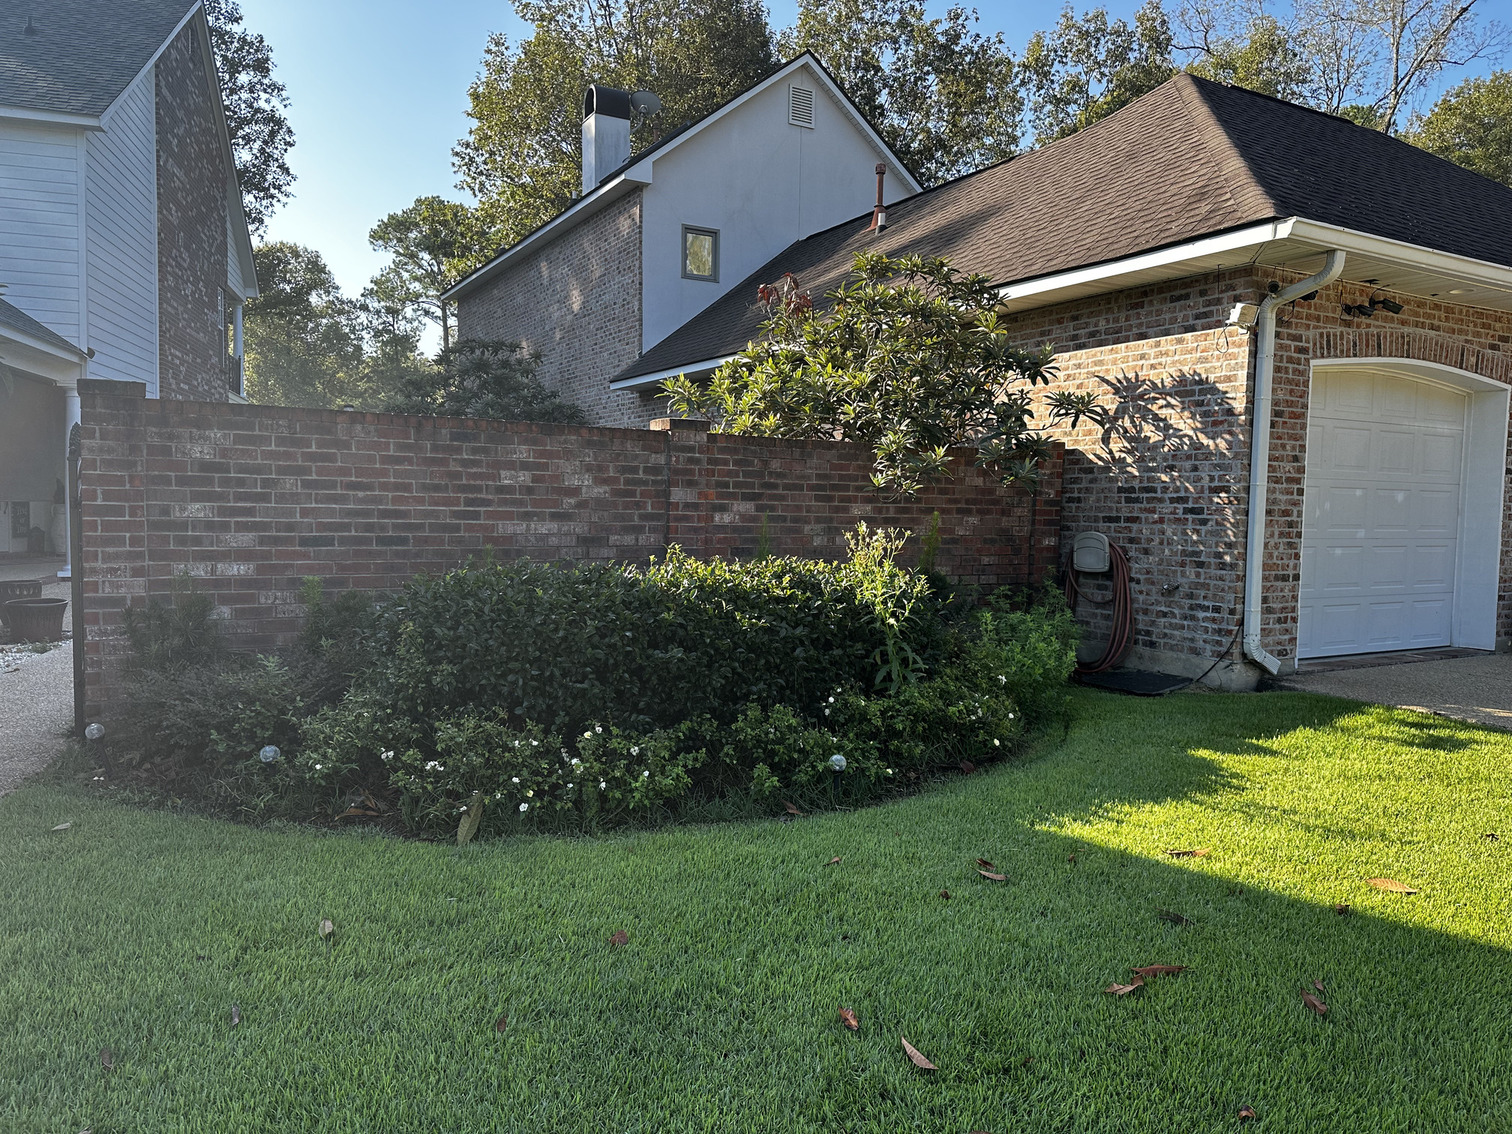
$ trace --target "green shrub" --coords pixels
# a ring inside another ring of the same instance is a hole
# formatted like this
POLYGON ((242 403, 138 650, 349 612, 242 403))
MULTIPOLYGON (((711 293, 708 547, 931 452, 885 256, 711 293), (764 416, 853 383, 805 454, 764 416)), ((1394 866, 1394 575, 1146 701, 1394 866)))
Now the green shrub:
POLYGON ((1029 727, 1039 727, 1064 718, 1069 708, 1067 683, 1075 667, 1079 629, 1061 590, 1048 585, 1027 599, 1005 589, 994 595, 978 619, 980 640, 1000 652, 1000 657, 988 665, 998 665, 1005 694, 1018 705, 1029 727))

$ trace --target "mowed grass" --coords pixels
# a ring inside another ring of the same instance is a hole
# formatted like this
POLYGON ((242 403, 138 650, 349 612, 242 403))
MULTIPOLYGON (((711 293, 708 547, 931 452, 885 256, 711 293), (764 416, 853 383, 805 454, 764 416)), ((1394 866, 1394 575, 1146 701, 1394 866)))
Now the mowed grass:
POLYGON ((0 802, 0 1131, 205 1131, 1220 1131, 1240 1128, 1239 1107, 1253 1106, 1260 1131, 1506 1131, 1512 1128, 1512 828, 1508 806, 1512 736, 1426 717, 1302 695, 1185 695, 1147 702, 1084 693, 1069 737, 1046 740, 1033 758, 859 813, 583 839, 538 838, 456 848, 361 836, 260 830, 117 805, 70 787, 33 786, 0 802), (1190 966, 1121 1000, 1101 990, 1151 962, 1190 966), (1414 896, 1381 892, 1365 882, 1383 875, 1419 888, 1414 896), (1316 978, 1330 1011, 1320 1019, 1300 999, 1316 978), (940 1068, 922 1073, 903 1056, 903 1035, 940 1068), (999 884, 976 874, 980 855, 1008 876, 999 884), (854 1008, 861 1031, 842 1027, 838 1007, 854 1008), (1206 857, 1175 859, 1165 849, 1204 847, 1206 857), (325 916, 337 927, 329 946, 316 933, 325 916))

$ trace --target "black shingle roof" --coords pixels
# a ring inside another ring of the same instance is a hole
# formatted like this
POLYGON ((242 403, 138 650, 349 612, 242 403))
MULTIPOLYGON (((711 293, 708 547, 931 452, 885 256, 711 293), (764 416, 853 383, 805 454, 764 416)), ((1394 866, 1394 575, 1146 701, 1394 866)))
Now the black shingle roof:
POLYGON ((103 113, 142 69, 198 0, 5 0, 0 3, 0 106, 93 116, 103 113))
POLYGON ((1512 190, 1396 139, 1335 117, 1259 94, 1182 74, 1110 117, 1076 134, 890 206, 888 227, 882 234, 867 231, 870 213, 795 243, 614 377, 617 381, 730 355, 758 336, 763 313, 755 301, 756 286, 792 272, 816 300, 845 279, 857 250, 948 257, 955 266, 1005 284, 1118 259, 1256 223, 1295 216, 1512 267, 1512 190))

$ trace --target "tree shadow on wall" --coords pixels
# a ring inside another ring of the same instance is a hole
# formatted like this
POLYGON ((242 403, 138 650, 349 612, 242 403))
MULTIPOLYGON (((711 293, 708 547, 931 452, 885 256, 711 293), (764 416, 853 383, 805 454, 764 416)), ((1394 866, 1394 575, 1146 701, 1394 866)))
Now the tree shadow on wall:
MULTIPOLYGON (((1244 504, 1247 494, 1247 452, 1243 414, 1229 391, 1195 369, 1185 369, 1158 375, 1136 371, 1094 376, 1109 416, 1099 429, 1069 437, 1065 462, 1064 509, 1075 530, 1103 530, 1127 552, 1134 581, 1135 645, 1158 649, 1161 624, 1189 633, 1195 621, 1210 657, 1220 655, 1233 632, 1241 600, 1236 567, 1242 553, 1244 504)), ((1112 595, 1108 576, 1086 576, 1083 589, 1091 601, 1079 611, 1090 648, 1108 635, 1108 607, 1097 602, 1112 595)))

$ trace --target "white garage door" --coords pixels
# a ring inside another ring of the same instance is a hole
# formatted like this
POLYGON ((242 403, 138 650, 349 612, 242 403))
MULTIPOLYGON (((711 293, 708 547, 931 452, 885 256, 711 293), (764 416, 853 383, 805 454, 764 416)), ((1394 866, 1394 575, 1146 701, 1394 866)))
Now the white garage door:
POLYGON ((1299 658, 1443 646, 1451 643, 1459 540, 1467 400, 1463 393, 1427 382, 1366 371, 1317 371, 1313 377, 1307 446, 1298 643, 1299 658))

